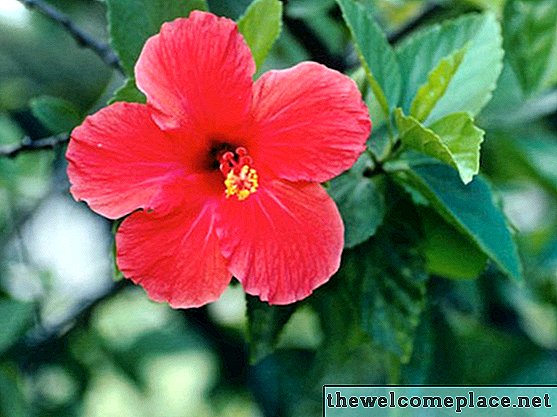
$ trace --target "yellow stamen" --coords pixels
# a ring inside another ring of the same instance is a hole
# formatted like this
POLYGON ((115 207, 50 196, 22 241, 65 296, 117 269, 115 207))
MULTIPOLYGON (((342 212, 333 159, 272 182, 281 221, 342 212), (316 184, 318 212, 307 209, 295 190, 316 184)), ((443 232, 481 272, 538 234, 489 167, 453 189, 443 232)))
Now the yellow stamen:
POLYGON ((257 191, 258 185, 258 176, 256 170, 247 165, 243 165, 237 174, 234 169, 229 172, 228 173, 224 182, 226 188, 225 192, 226 198, 236 195, 237 199, 241 201, 244 200, 257 191))

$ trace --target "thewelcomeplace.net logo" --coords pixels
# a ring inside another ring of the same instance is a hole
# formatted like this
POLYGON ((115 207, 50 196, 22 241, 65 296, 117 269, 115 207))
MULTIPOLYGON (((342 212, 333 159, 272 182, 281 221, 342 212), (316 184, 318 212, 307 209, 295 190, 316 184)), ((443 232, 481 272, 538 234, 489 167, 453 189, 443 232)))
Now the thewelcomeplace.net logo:
POLYGON ((323 417, 330 417, 473 417, 557 417, 557 385, 514 386, 391 386, 359 385, 323 385, 323 417))

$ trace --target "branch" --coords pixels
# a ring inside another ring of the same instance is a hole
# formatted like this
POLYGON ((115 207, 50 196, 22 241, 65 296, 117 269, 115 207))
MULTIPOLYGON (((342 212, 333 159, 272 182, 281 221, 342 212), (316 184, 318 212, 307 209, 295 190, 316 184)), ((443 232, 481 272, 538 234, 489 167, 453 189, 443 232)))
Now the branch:
POLYGON ((67 142, 69 139, 69 134, 65 133, 35 140, 32 140, 29 136, 25 136, 18 145, 13 145, 0 147, 0 157, 15 158, 20 152, 27 151, 47 149, 53 149, 58 145, 67 142))
POLYGON ((109 66, 117 70, 123 74, 123 70, 117 57, 108 44, 99 42, 88 34, 83 31, 72 22, 69 17, 54 7, 46 3, 42 0, 18 0, 23 4, 30 9, 35 9, 64 28, 76 41, 82 47, 90 49, 94 52, 109 66))

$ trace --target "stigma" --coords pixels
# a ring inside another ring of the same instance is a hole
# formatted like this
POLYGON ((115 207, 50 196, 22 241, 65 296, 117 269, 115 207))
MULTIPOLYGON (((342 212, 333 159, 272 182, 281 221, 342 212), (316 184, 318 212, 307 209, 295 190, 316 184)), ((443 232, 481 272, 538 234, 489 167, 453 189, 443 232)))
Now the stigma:
POLYGON ((235 196, 240 201, 247 199, 250 195, 255 193, 259 186, 257 171, 252 167, 253 161, 244 147, 238 147, 234 152, 226 151, 220 158, 220 170, 224 176, 225 193, 226 199, 235 196))

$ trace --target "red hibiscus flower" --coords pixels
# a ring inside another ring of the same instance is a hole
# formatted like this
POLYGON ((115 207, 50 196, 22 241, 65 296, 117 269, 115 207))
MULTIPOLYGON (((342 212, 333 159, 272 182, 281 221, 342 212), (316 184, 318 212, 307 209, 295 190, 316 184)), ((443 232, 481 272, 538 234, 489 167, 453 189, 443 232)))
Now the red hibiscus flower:
POLYGON ((147 104, 115 103, 89 117, 73 131, 67 154, 71 192, 75 199, 86 201, 93 210, 114 220, 127 215, 116 234, 117 262, 123 274, 144 287, 152 300, 169 302, 173 307, 195 307, 218 299, 234 275, 247 292, 273 304, 285 304, 303 299, 338 270, 343 244, 343 224, 335 204, 319 184, 350 168, 364 149, 371 125, 367 109, 354 82, 342 74, 315 63, 307 62, 286 70, 269 71, 253 83, 255 65, 249 49, 233 21, 202 12, 193 12, 188 19, 178 19, 162 26, 160 33, 147 41, 135 69, 136 82, 147 98, 147 104))

